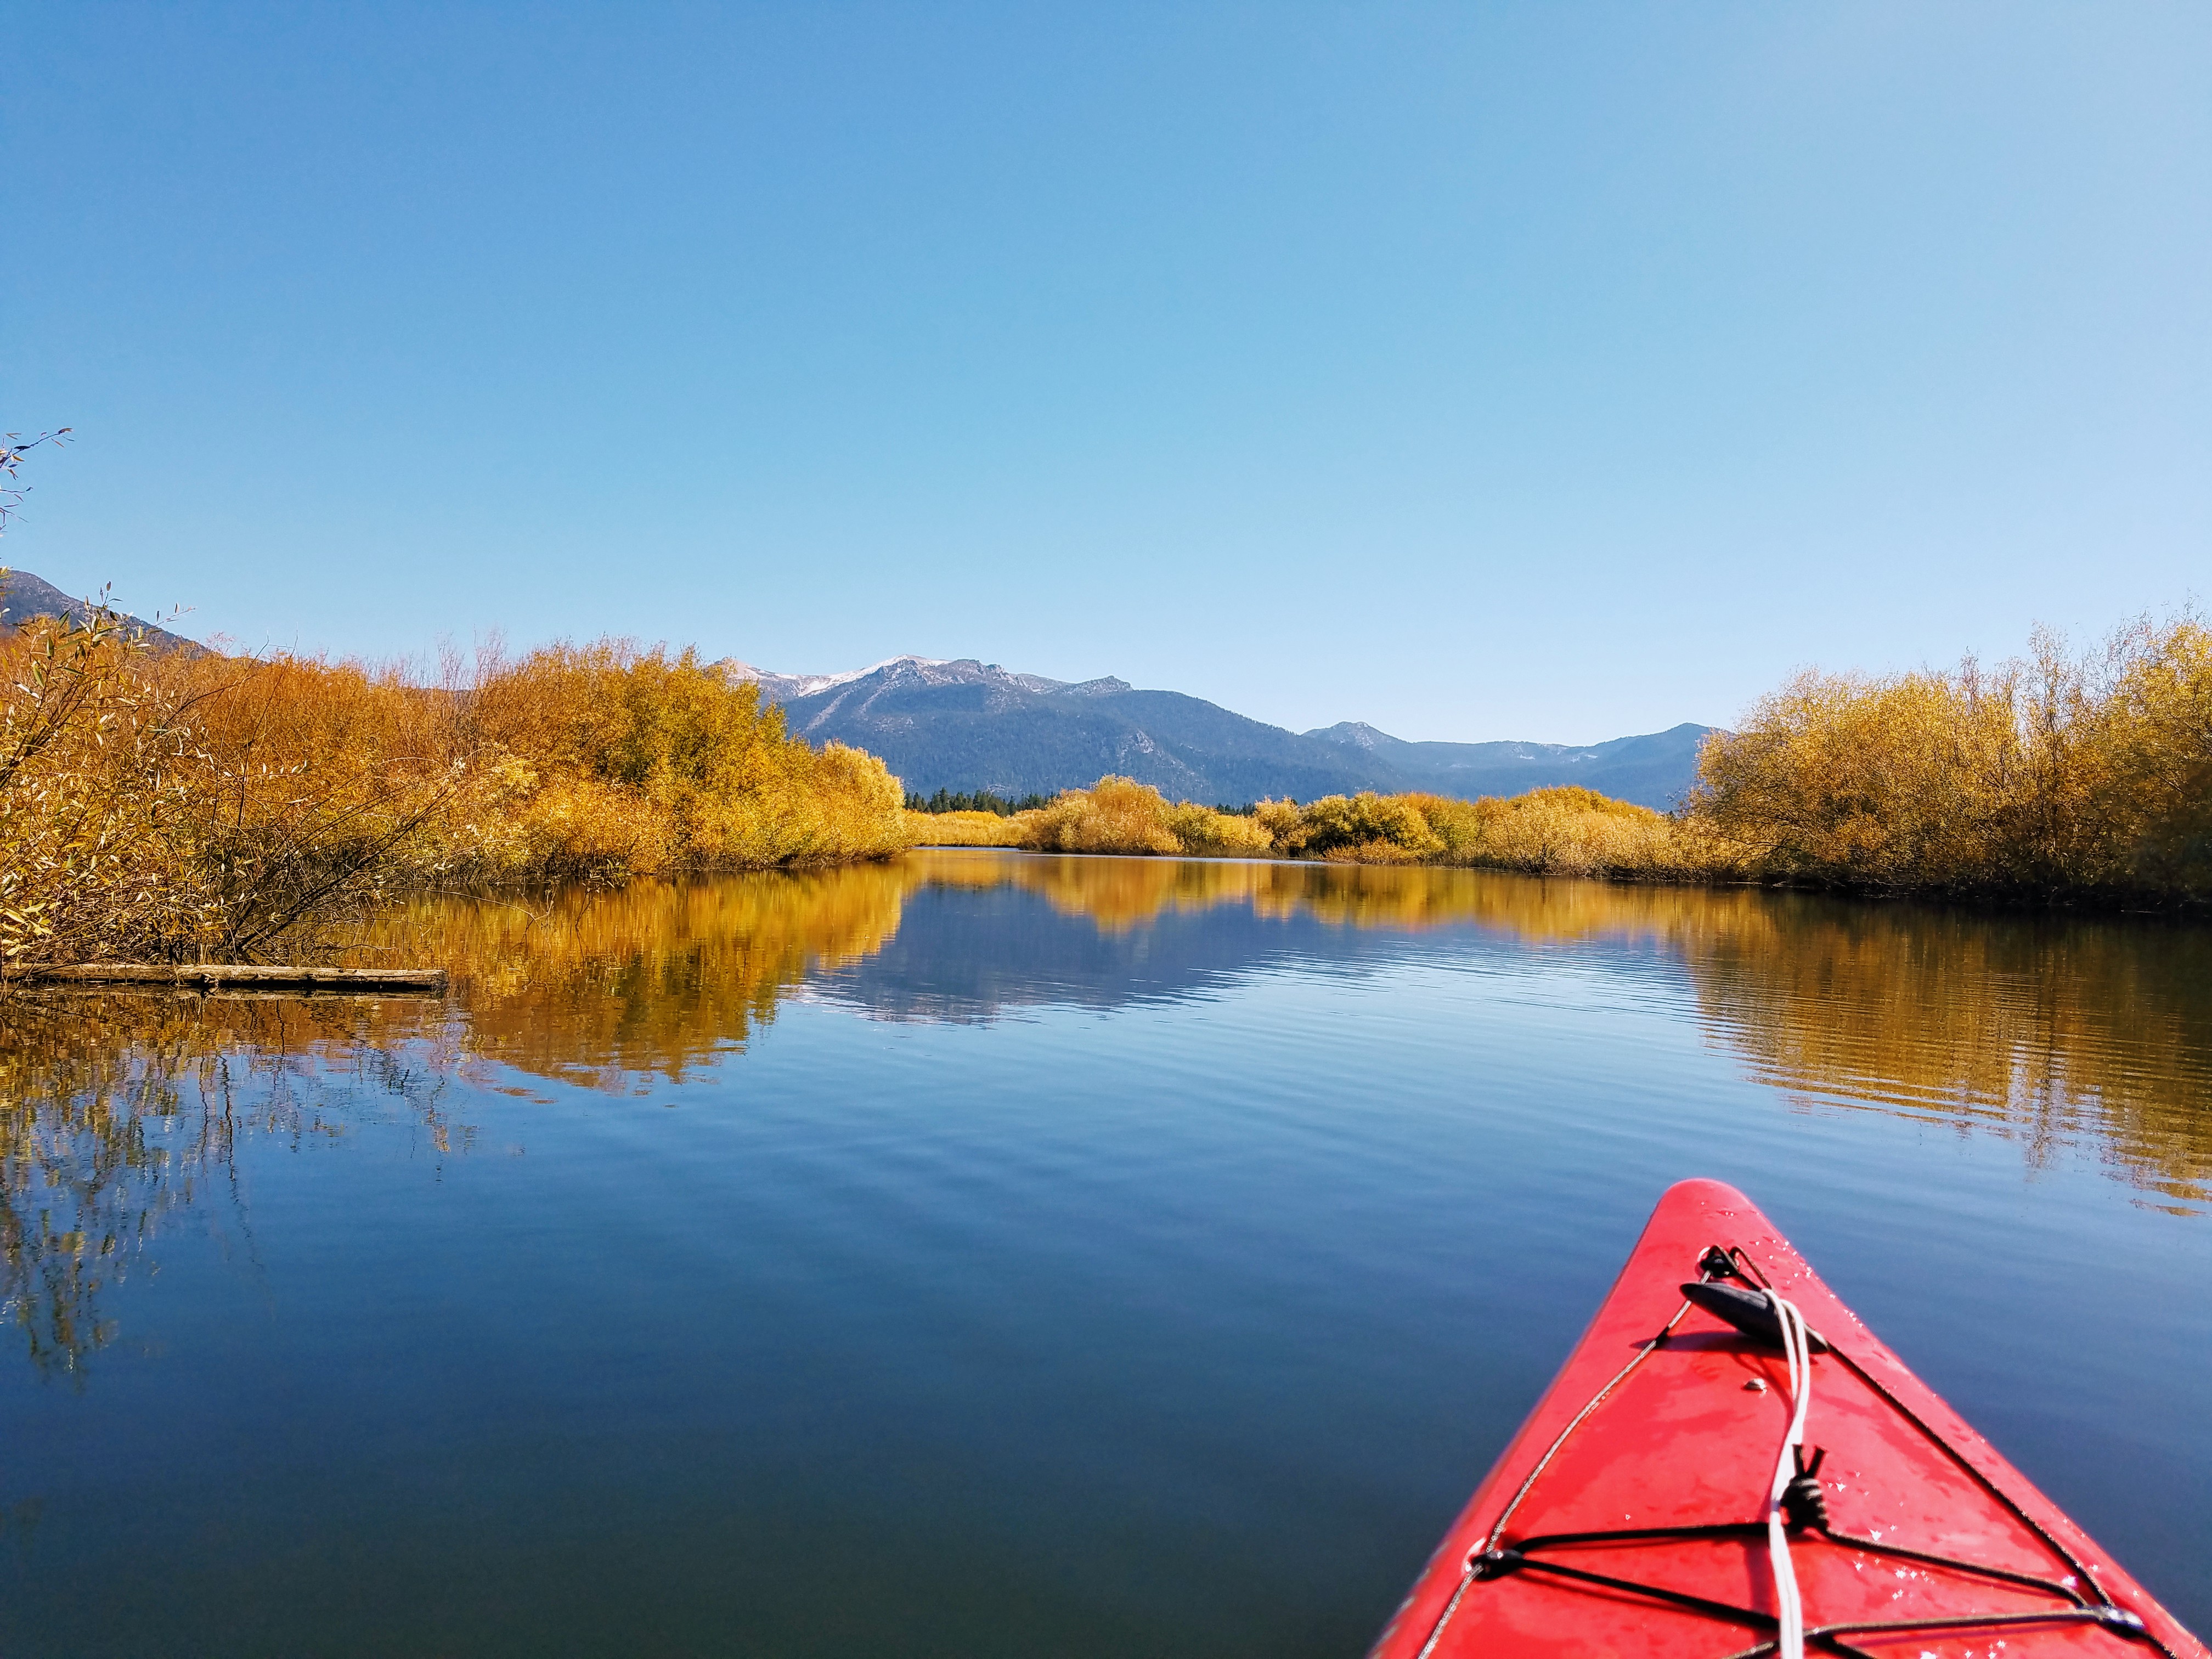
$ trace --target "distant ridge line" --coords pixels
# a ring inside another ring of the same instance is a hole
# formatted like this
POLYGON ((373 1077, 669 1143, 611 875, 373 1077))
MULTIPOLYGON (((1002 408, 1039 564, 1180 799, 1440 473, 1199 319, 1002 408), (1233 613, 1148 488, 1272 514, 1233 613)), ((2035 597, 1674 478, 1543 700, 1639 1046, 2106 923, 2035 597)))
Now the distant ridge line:
POLYGON ((1109 772, 1133 776, 1177 798, 1214 803, 1355 792, 1421 790, 1468 798, 1571 783, 1662 810, 1675 805, 1694 781, 1697 750, 1711 728, 1692 724, 1585 746, 1508 740, 1472 744, 1403 740, 1360 720, 1295 733, 1181 693, 1140 690, 1114 676, 1073 683, 1012 672, 996 663, 905 655, 837 674, 781 674, 732 659, 721 665, 733 677, 759 684, 764 700, 784 708, 790 730, 815 742, 836 740, 878 753, 915 793, 987 791, 1011 798, 1086 785, 1109 772))

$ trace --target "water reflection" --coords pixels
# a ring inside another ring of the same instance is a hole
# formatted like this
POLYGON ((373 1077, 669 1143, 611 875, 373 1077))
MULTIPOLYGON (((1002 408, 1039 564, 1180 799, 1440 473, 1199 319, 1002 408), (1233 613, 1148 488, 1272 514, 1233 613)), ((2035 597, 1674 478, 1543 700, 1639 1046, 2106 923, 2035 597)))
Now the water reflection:
POLYGON ((1355 973, 1441 948, 1480 951, 1510 971, 1529 951, 1637 954, 1632 994, 1649 994, 1654 961, 1713 1042, 1793 1101, 1915 1115, 2008 1136, 2036 1163, 2061 1146, 2087 1146, 2150 1201, 2194 1207, 2212 1200, 2212 930, 2124 921, 2002 917, 1761 893, 1622 887, 1458 871, 932 852, 857 869, 561 894, 542 902, 427 899, 392 912, 363 949, 364 960, 443 963, 456 974, 453 1002, 18 995, 0 1019, 0 1224, 6 1313, 37 1365, 69 1372, 108 1336, 98 1304, 169 1211, 223 1191, 241 1135, 337 1135, 362 1109, 404 1108, 443 1150, 465 1149, 442 1103, 453 1078, 509 1090, 529 1078, 627 1093, 678 1080, 746 1046, 793 994, 823 997, 880 1019, 983 1022, 1046 1004, 1101 1008, 1209 996, 1279 965, 1355 973))
POLYGON ((1747 1061, 1752 1076, 1795 1094, 1979 1126, 2018 1139, 2031 1164, 2042 1164, 2060 1144, 2094 1145, 2118 1174, 2149 1192, 2191 1206, 2212 1200, 2212 937, 2202 929, 2047 918, 2001 920, 1909 909, 1797 904, 1732 918, 1733 927, 1685 926, 1681 945, 1709 1022, 1747 1061))
POLYGON ((976 852, 922 854, 909 863, 908 918, 885 951, 834 976, 836 988, 878 1013, 896 1018, 984 1018, 1022 1003, 1067 1000, 1092 1005, 1191 995, 1284 957, 1352 962, 1405 935, 1462 929, 1474 938, 1537 947, 1632 944, 1681 964, 1708 1033, 1743 1060, 1751 1076, 1802 1101, 1890 1110, 1977 1126, 2015 1139, 2032 1164, 2063 1145, 2092 1144, 2118 1175, 2152 1194, 2191 1206, 2212 1200, 2212 928, 2134 919, 1993 915, 1757 891, 1626 886, 1419 868, 1026 857, 976 852), (972 899, 1013 899, 987 918, 972 899))
POLYGON ((360 952, 362 961, 444 964, 454 972, 456 997, 467 1011, 471 1054, 538 1076, 626 1093, 655 1073, 673 1082, 719 1053, 743 1048, 757 1027, 772 1021, 780 999, 813 975, 878 952, 899 927, 903 896, 924 874, 902 864, 872 864, 817 872, 747 874, 699 884, 640 883, 615 891, 573 890, 540 901, 465 898, 422 899, 390 913, 360 952))
POLYGON ((533 1073, 626 1089, 651 1072, 672 1078, 744 1041, 784 996, 805 988, 881 1018, 981 1022, 1041 1004, 1103 1007, 1207 995, 1278 963, 1356 967, 1454 932, 1489 950, 1630 947, 1676 966, 1712 1039, 1741 1059, 1751 1076, 1800 1100, 1938 1117, 2014 1137, 2033 1163, 2061 1144, 2092 1144, 2121 1176, 2174 1203, 2203 1204, 2212 1191, 2212 930, 2143 920, 1987 915, 1737 890, 1636 887, 1437 869, 1039 856, 981 851, 924 851, 891 866, 563 897, 541 908, 447 900, 393 917, 386 956, 455 965, 476 1050, 533 1073))
POLYGON ((435 1006, 362 1000, 68 994, 13 995, 0 1010, 0 1310, 40 1372, 80 1376, 88 1358, 116 1334, 100 1310, 102 1293, 131 1272, 165 1215, 214 1194, 234 1201, 231 1179, 240 1140, 258 1134, 299 1141, 342 1134, 366 1103, 398 1103, 426 1129, 439 1152, 466 1150, 468 1130, 450 1121, 440 1098, 458 1054, 458 1029, 435 1006))

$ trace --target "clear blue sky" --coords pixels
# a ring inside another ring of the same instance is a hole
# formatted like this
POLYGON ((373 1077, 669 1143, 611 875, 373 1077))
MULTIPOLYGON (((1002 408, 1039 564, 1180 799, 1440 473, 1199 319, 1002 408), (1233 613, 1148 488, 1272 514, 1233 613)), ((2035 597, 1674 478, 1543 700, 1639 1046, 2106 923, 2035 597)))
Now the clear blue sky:
POLYGON ((2206 592, 2212 528, 2212 9, 2201 5, 1064 6, 19 7, 7 24, 0 422, 78 429, 73 448, 37 456, 27 515, 0 557, 75 590, 110 580, 132 609, 193 605, 186 630, 260 645, 389 655, 497 627, 514 643, 606 631, 684 642, 784 671, 834 671, 908 651, 1185 690, 1295 728, 1361 717, 1407 738, 1593 739, 1693 720, 1723 723, 1796 665, 1895 666, 2016 650, 2038 619, 2083 635, 2206 592))

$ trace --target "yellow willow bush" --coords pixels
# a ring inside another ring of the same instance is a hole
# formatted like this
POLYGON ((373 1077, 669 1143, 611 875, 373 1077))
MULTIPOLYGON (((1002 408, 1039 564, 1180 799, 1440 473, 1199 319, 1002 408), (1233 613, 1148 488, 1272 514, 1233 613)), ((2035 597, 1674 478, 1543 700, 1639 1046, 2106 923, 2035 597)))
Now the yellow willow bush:
POLYGON ((437 685, 417 684, 398 672, 289 657, 260 661, 143 650, 111 612, 82 623, 39 622, 0 640, 0 973, 60 960, 262 960, 273 951, 321 952, 393 894, 440 885, 623 878, 692 870, 817 865, 886 855, 910 844, 899 784, 874 757, 834 744, 818 751, 786 735, 780 711, 760 709, 756 690, 684 654, 616 643, 544 648, 511 663, 493 656, 437 685))
POLYGON ((1188 804, 1170 803, 1158 790, 1125 777, 1108 775, 1089 789, 1066 790, 1047 806, 1014 816, 1024 846, 1042 851, 1266 856, 1273 849, 1273 836, 1254 820, 1188 804))
POLYGON ((432 821, 467 781, 440 727, 444 711, 428 694, 315 665, 239 663, 209 655, 149 654, 111 614, 95 613, 84 623, 39 623, 0 642, 0 672, 8 685, 0 732, 0 971, 62 959, 255 959, 280 939, 317 931, 375 901, 388 880, 419 860, 432 821))
POLYGON ((689 650, 678 655, 605 641, 588 647, 547 647, 511 665, 494 658, 478 665, 475 686, 459 698, 459 726, 479 755, 494 758, 486 781, 506 811, 471 817, 465 849, 481 874, 495 878, 661 874, 680 870, 821 864, 885 856, 911 844, 900 785, 874 757, 833 743, 818 750, 786 735, 781 709, 760 708, 755 685, 732 680, 689 650))
POLYGON ((1698 832, 1655 811, 1575 786, 1537 789, 1511 799, 1486 798, 1471 801, 1424 793, 1330 797, 1301 806, 1287 802, 1262 803, 1256 816, 1273 830, 1277 848, 1286 854, 1361 864, 1429 864, 1514 870, 1530 873, 1659 879, 1703 879, 1735 872, 1725 850, 1698 832))
POLYGON ((1650 880, 1707 880, 1740 878, 1747 872, 1735 851, 1697 825, 1587 789, 1571 786, 1536 790, 1511 799, 1439 802, 1431 819, 1451 846, 1444 862, 1541 874, 1580 875, 1650 880))
POLYGON ((222 894, 236 876, 222 843, 238 833, 246 805, 198 744, 190 725, 205 688, 171 684, 113 614, 96 611, 86 623, 41 622, 0 639, 0 975, 20 965, 58 959, 198 955, 222 936, 254 927, 254 917, 225 914, 222 894))
POLYGON ((1869 888, 2051 896, 2081 893, 2189 900, 2212 896, 2212 632, 2187 617, 2160 623, 2136 623, 2082 658, 2069 657, 2055 636, 2039 635, 2033 657, 1986 671, 1970 659, 1955 671, 1875 677, 1808 672, 1755 705, 1741 731, 1709 738, 1685 823, 1735 848, 1748 866, 1767 878, 1869 888))

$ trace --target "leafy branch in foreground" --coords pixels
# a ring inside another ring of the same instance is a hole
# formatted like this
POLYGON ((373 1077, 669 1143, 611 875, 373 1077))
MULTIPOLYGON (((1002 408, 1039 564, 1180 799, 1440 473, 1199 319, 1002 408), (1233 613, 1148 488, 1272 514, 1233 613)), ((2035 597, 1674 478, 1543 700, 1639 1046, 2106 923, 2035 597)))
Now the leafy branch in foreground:
POLYGON ((0 434, 0 534, 4 534, 8 521, 15 515, 30 487, 15 483, 23 453, 45 443, 61 447, 73 428, 64 428, 41 433, 26 441, 20 433, 0 434))

